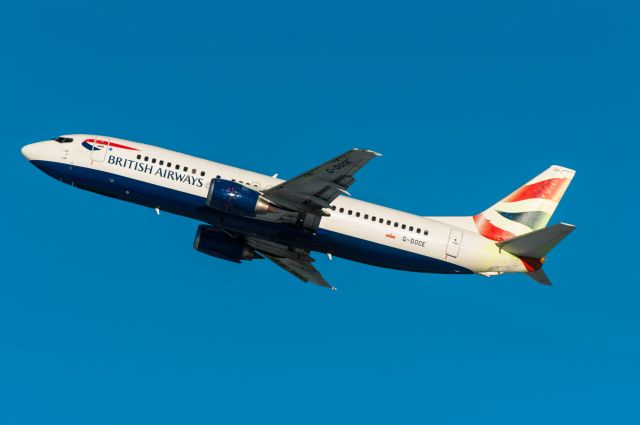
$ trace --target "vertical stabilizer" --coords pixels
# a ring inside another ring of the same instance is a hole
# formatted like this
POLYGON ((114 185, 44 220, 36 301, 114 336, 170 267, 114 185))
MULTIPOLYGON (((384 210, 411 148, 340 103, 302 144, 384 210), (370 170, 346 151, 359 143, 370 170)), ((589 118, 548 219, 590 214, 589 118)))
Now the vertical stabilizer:
POLYGON ((472 216, 479 233, 488 238, 497 241, 502 241, 537 230, 544 228, 548 223, 556 208, 575 174, 575 170, 555 165, 549 168, 509 195, 488 209, 479 214, 472 216))

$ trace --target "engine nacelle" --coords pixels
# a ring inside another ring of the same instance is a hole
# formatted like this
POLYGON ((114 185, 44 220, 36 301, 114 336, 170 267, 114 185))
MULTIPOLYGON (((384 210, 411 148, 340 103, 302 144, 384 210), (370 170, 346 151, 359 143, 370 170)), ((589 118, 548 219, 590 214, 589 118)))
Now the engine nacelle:
POLYGON ((204 225, 200 225, 197 230, 196 236, 194 242, 194 249, 205 254, 215 257, 238 263, 242 260, 262 259, 263 257, 255 252, 253 248, 247 245, 242 241, 234 238, 223 231, 211 226, 204 225))
POLYGON ((264 214, 268 212, 274 212, 276 208, 262 197, 260 193, 241 184, 236 182, 218 178, 211 180, 207 201, 207 205, 214 209, 237 215, 253 217, 257 214, 264 214))

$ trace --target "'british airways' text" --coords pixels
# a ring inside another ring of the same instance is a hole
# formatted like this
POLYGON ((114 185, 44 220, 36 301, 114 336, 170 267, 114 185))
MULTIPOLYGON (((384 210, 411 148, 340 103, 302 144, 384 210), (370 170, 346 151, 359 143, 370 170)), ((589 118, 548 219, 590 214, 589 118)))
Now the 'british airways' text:
POLYGON ((159 176, 166 179, 190 184, 196 187, 203 187, 203 178, 194 176, 174 170, 134 160, 119 157, 110 154, 108 158, 108 163, 114 165, 152 175, 159 176))

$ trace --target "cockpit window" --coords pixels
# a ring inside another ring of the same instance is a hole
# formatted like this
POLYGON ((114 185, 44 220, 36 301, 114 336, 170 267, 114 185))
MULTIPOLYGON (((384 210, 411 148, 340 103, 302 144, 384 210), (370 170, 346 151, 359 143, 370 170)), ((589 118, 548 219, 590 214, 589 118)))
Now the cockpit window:
POLYGON ((58 137, 54 139, 54 140, 60 143, 69 143, 73 142, 73 140, 72 138, 58 137))

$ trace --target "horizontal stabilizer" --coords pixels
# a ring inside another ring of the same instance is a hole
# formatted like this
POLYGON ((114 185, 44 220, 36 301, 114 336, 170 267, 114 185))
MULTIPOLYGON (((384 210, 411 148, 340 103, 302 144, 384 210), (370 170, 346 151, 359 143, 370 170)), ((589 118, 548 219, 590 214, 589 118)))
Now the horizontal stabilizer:
POLYGON ((544 269, 538 269, 537 271, 531 272, 527 272, 526 275, 538 283, 549 286, 551 285, 551 281, 543 270, 544 269))
POLYGON ((499 242, 495 245, 510 253, 519 257, 524 257, 538 259, 545 257, 549 251, 555 247, 558 243, 575 229, 575 226, 569 224, 561 223, 553 226, 544 228, 509 239, 505 241, 499 242))

